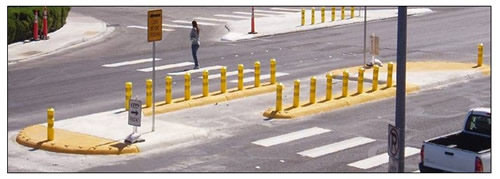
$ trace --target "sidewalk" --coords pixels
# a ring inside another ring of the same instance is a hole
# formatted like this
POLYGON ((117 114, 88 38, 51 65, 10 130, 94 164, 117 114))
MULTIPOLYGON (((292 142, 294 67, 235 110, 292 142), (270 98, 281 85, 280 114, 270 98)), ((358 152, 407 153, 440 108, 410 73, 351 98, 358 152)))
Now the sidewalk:
POLYGON ((114 31, 114 27, 107 27, 106 23, 100 20, 71 11, 70 11, 67 18, 66 23, 63 27, 56 31, 48 34, 49 38, 48 40, 32 41, 28 43, 19 42, 8 45, 8 64, 14 64, 18 62, 30 60, 57 52, 63 50, 75 47, 98 39, 104 37, 114 31))

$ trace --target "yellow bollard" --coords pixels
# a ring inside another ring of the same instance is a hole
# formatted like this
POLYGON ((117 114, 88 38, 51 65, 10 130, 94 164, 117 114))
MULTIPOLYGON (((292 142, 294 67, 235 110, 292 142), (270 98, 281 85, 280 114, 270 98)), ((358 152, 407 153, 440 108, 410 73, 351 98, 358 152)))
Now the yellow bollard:
POLYGON ((354 10, 355 10, 354 6, 351 6, 351 10, 350 8, 351 14, 351 19, 354 18, 354 10))
POLYGON ((325 7, 322 7, 321 10, 321 23, 324 23, 325 21, 325 7))
POLYGON ((482 66, 483 62, 483 43, 479 43, 481 44, 478 44, 478 53, 477 66, 482 66))
POLYGON ((243 79, 244 75, 243 70, 244 70, 244 66, 243 64, 239 64, 238 67, 238 90, 243 90, 243 79))
POLYGON ((270 62, 270 82, 271 84, 275 84, 276 82, 276 61, 275 59, 271 59, 270 62))
POLYGON ((387 81, 387 88, 392 87, 392 81, 393 83, 392 79, 393 67, 393 63, 391 62, 389 62, 388 65, 387 81))
POLYGON ((209 85, 208 74, 208 70, 205 69, 203 72, 202 77, 203 75, 203 80, 202 84, 203 86, 203 90, 202 94, 204 98, 205 97, 208 96, 209 90, 209 85))
POLYGON ((190 100, 191 98, 191 88, 190 90, 191 82, 191 76, 189 72, 188 71, 185 75, 185 100, 190 100))
POLYGON ((227 85, 227 79, 226 75, 227 69, 225 66, 221 68, 221 93, 226 93, 227 85))
POLYGON ((151 107, 152 105, 152 79, 147 79, 146 82, 146 107, 151 107))
POLYGON ((295 108, 299 107, 299 103, 300 99, 299 100, 300 92, 300 79, 299 81, 298 79, 294 81, 294 92, 293 103, 293 107, 295 108))
POLYGON ((126 82, 125 85, 126 89, 125 100, 125 108, 127 112, 129 109, 129 105, 132 94, 132 82, 126 82))
POLYGON ((166 91, 165 96, 165 100, 166 104, 171 104, 172 100, 172 77, 170 76, 166 76, 165 79, 166 91))
POLYGON ((310 83, 310 103, 313 104, 317 101, 315 99, 316 95, 316 78, 314 75, 312 78, 311 76, 310 83))
POLYGON ((342 97, 346 97, 348 94, 348 82, 349 74, 347 70, 346 69, 343 73, 343 78, 342 93, 342 97))
POLYGON ((331 12, 331 21, 335 21, 335 15, 336 7, 335 6, 330 9, 332 9, 331 12))
POLYGON ((277 89, 276 87, 277 92, 276 101, 276 111, 282 111, 282 95, 283 87, 282 83, 278 83, 280 84, 277 84, 277 89))
POLYGON ((378 89, 378 77, 379 67, 376 65, 374 65, 373 73, 373 77, 372 86, 373 84, 372 89, 372 91, 374 91, 378 89))
POLYGON ((47 140, 49 141, 53 141, 54 139, 54 121, 55 123, 54 114, 55 110, 52 108, 48 108, 47 111, 47 126, 48 124, 47 131, 47 140))
POLYGON ((304 7, 301 11, 301 26, 304 26, 305 24, 305 11, 304 7))
POLYGON ((358 84, 357 93, 359 94, 363 93, 363 89, 364 73, 365 69, 363 68, 359 68, 358 73, 358 84))
POLYGON ((332 95, 333 81, 333 77, 332 73, 328 73, 326 76, 327 81, 326 90, 326 100, 328 101, 332 99, 332 95))
POLYGON ((315 23, 315 9, 313 6, 311 9, 311 25, 314 25, 315 23))
POLYGON ((260 62, 258 61, 257 60, 254 64, 254 86, 256 87, 260 87, 260 62))
POLYGON ((341 20, 345 20, 345 8, 343 5, 341 8, 341 20))

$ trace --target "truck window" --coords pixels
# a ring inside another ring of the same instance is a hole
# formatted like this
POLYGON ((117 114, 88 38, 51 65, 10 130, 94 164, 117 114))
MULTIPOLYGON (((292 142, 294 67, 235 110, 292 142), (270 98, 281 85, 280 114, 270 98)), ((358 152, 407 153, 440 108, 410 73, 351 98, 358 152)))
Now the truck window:
POLYGON ((472 132, 474 132, 491 136, 491 117, 476 115, 471 115, 468 120, 466 127, 466 130, 472 132))

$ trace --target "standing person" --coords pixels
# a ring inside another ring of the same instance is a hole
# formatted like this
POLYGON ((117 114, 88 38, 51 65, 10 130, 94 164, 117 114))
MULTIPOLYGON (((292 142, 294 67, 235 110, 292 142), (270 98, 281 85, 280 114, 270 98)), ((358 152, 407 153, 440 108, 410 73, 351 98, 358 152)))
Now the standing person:
POLYGON ((199 69, 199 66, 197 56, 197 51, 200 45, 199 36, 199 31, 200 31, 196 21, 194 20, 193 19, 192 24, 193 27, 190 34, 190 38, 192 43, 191 47, 192 49, 192 54, 195 64, 194 69, 199 69))

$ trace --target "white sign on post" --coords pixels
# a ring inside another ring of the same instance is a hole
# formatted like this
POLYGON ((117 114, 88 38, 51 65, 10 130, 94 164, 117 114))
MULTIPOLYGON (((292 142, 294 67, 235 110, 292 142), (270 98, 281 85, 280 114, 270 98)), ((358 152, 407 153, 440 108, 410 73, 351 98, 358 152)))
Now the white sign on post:
POLYGON ((130 100, 130 103, 128 116, 129 116, 128 120, 128 124, 133 126, 137 126, 140 127, 141 125, 142 107, 142 102, 139 100, 130 100))
POLYGON ((388 145, 389 165, 389 172, 398 172, 399 170, 399 154, 401 150, 399 147, 400 137, 400 128, 393 126, 389 123, 388 130, 388 145))

